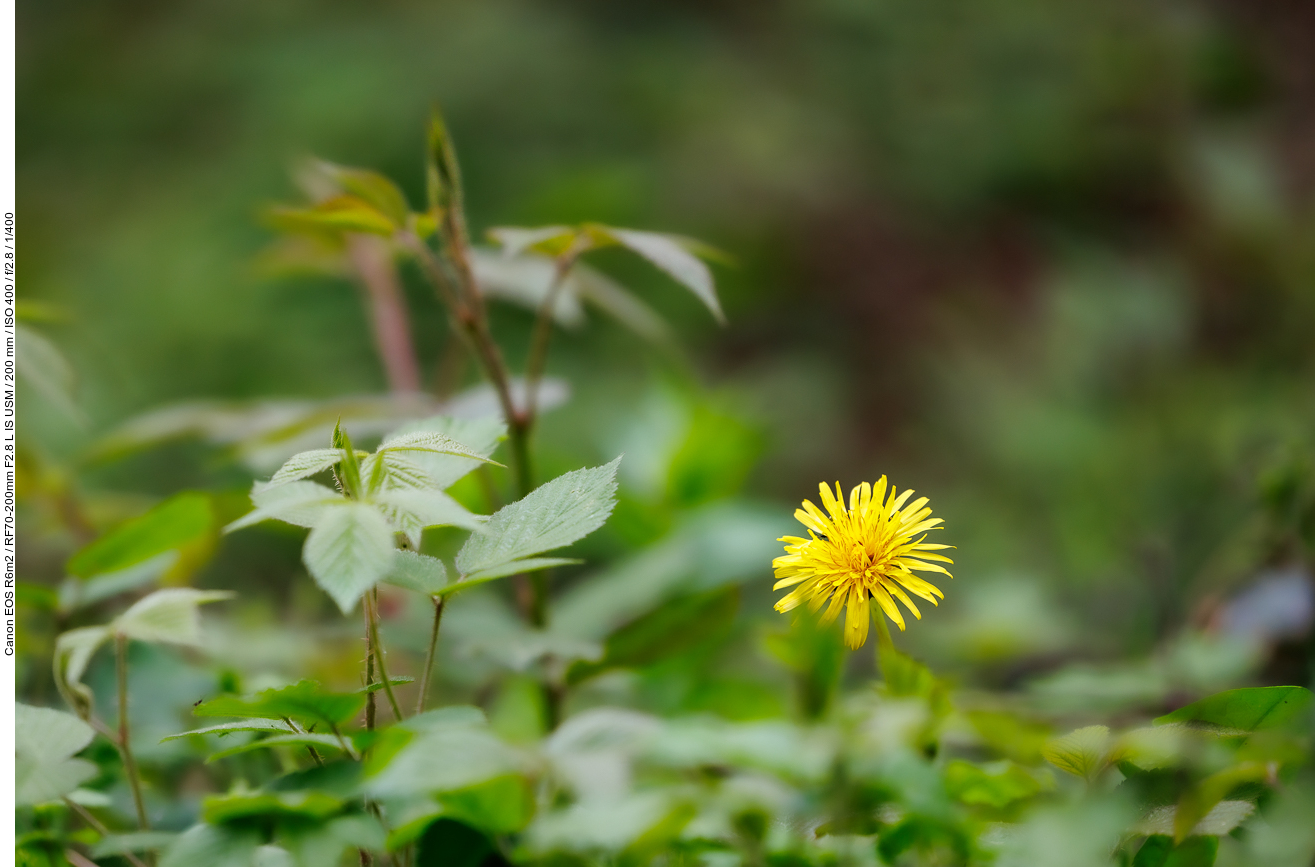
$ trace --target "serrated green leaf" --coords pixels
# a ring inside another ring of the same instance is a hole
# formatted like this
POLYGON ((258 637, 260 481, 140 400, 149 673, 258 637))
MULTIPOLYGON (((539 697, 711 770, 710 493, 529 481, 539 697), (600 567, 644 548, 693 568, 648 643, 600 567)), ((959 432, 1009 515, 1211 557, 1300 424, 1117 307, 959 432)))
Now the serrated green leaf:
POLYGON ((707 266, 685 247, 686 239, 671 235, 590 224, 587 228, 594 234, 600 235, 622 245, 645 259, 691 291, 710 311, 718 322, 724 324, 725 318, 718 300, 712 275, 707 266))
POLYGON ((1270 780, 1274 770, 1266 763, 1246 761, 1224 769, 1208 776, 1185 791, 1179 799, 1174 816, 1173 833, 1175 842, 1180 842, 1193 832, 1198 823, 1205 819, 1227 794, 1240 784, 1270 780))
POLYGON ((497 579, 561 566, 581 564, 582 560, 570 558, 528 558, 509 562, 500 566, 472 573, 448 585, 443 589, 442 594, 446 595, 497 579))
POLYGON ((161 738, 161 742, 183 739, 198 735, 216 735, 221 737, 236 732, 271 732, 288 733, 292 731, 284 722, 274 719, 264 719, 254 718, 235 722, 223 723, 194 730, 178 733, 161 738))
POLYGON ((197 646, 201 643, 199 605, 232 598, 235 594, 227 591, 201 591, 190 588, 166 588, 155 592, 138 601, 112 623, 111 628, 115 633, 136 640, 147 642, 161 642, 197 646))
MULTIPOLYGON (((423 431, 437 432, 466 445, 481 458, 488 458, 506 436, 506 426, 500 416, 489 415, 472 418, 459 418, 439 415, 408 423, 391 434, 397 436, 423 431)), ((480 459, 422 452, 407 453, 407 459, 421 469, 430 482, 429 487, 445 490, 484 462, 480 459)))
POLYGON ((1306 688, 1295 686, 1266 687, 1234 689, 1213 695, 1156 719, 1155 724, 1177 723, 1213 726, 1240 732, 1247 732, 1276 728, 1309 718, 1312 702, 1312 693, 1306 688))
POLYGON ((371 497, 372 502, 406 512, 413 516, 420 527, 453 526, 468 530, 482 531, 484 517, 473 514, 447 494, 437 490, 403 490, 395 489, 378 492, 371 497))
POLYGON ((411 551, 399 550, 395 553, 392 569, 382 580, 387 583, 413 590, 422 594, 431 595, 441 593, 448 584, 447 569, 441 560, 411 551))
POLYGON ((456 566, 465 575, 483 571, 573 543, 601 526, 612 512, 615 502, 617 459, 607 465, 570 472, 540 487, 521 500, 505 507, 489 518, 485 534, 472 536, 457 555, 456 566))
POLYGON ((367 480, 368 491, 371 495, 382 490, 431 490, 439 487, 414 457, 417 453, 382 452, 367 456, 361 463, 362 476, 367 480))
POLYGON ((285 687, 266 690, 249 697, 225 695, 200 704, 193 709, 194 715, 205 717, 220 716, 281 720, 286 717, 306 725, 341 725, 356 716, 365 705, 365 695, 357 693, 336 693, 324 690, 315 681, 304 680, 285 687))
POLYGON ((306 451, 294 455, 285 462, 269 481, 262 486, 262 490, 296 481, 329 469, 346 458, 348 454, 341 448, 321 448, 306 451))
MULTIPOLYGON (((1190 831, 1190 835, 1209 835, 1220 836, 1228 834, 1241 824, 1255 812, 1255 805, 1248 801, 1233 800, 1218 802, 1190 831)), ((1135 830, 1139 834, 1173 836, 1177 809, 1175 804, 1154 809, 1136 825, 1135 830)))
POLYGON ((257 750, 282 746, 303 746, 336 750, 340 751, 344 750, 343 742, 332 734, 298 733, 278 734, 222 750, 208 756, 205 762, 210 763, 225 758, 257 750))
POLYGON ((209 538, 213 532, 214 520, 210 497, 199 492, 183 492, 172 497, 143 514, 120 525, 73 555, 67 563, 68 574, 83 578, 121 570, 141 563, 168 551, 181 549, 209 538))
POLYGON ((455 440, 444 434, 431 430, 415 430, 407 432, 394 434, 385 439, 376 452, 416 452, 463 457, 498 466, 502 465, 482 455, 468 446, 455 440))
POLYGON ((15 703, 14 734, 16 756, 14 789, 16 806, 27 806, 57 799, 75 790, 78 786, 98 773, 96 766, 89 762, 72 757, 90 743, 94 735, 92 728, 80 719, 70 714, 56 710, 15 703))
POLYGON ((252 488, 251 499, 256 509, 226 526, 223 532, 228 533, 271 519, 303 527, 313 527, 323 516, 325 509, 345 499, 339 492, 311 481, 297 480, 272 486, 258 483, 252 488))
POLYGON ((1110 736, 1109 727, 1098 725, 1081 728, 1061 737, 1051 740, 1042 750, 1043 758, 1063 771, 1089 780, 1106 767, 1110 736))
POLYGON ((346 502, 329 509, 308 536, 303 551, 303 561, 316 583, 330 595, 345 614, 350 612, 361 597, 391 569, 394 554, 393 531, 379 510, 369 504, 346 502))

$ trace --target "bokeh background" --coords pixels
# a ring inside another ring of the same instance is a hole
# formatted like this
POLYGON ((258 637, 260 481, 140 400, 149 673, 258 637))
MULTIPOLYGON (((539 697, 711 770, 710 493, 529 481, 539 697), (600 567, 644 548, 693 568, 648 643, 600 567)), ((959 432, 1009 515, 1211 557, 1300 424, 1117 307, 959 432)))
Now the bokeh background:
MULTIPOLYGON (((560 471, 627 452, 617 516, 583 548, 594 563, 639 564, 658 573, 723 568, 744 585, 737 628, 701 651, 738 676, 736 689, 689 686, 690 667, 650 672, 647 706, 681 710, 707 703, 740 718, 783 712, 782 676, 761 642, 772 621, 769 562, 794 505, 824 480, 850 485, 885 474, 931 498, 959 564, 944 605, 898 640, 966 684, 1012 690, 1088 714, 1157 709, 1225 685, 1311 682, 1309 558, 1315 531, 1315 7, 1300 3, 977 0, 629 2, 117 2, 42 1, 19 4, 18 166, 23 298, 43 305, 40 327, 72 360, 81 423, 29 390, 21 392, 25 441, 45 469, 91 499, 91 519, 106 526, 183 487, 219 492, 238 514, 252 471, 196 441, 109 459, 89 459, 98 438, 139 413, 183 399, 328 398, 385 388, 357 290, 345 279, 270 277, 259 258, 273 237, 259 217, 269 203, 300 198, 289 171, 306 154, 382 170, 423 203, 423 130, 432 104, 443 106, 463 161, 473 228, 587 220, 696 235, 735 258, 715 268, 729 323, 724 329, 660 273, 620 255, 593 259, 673 321, 682 350, 656 351, 600 316, 556 341, 549 371, 571 383, 572 401, 546 418, 539 441, 544 467, 560 471), (693 555, 674 542, 699 530, 693 555)), ((195 583, 244 590, 239 616, 249 625, 333 619, 300 570, 298 536, 270 528, 227 539, 195 583)), ((427 389, 445 393, 476 381, 473 368, 445 377, 446 325, 416 273, 403 272, 427 389)), ((77 540, 39 501, 24 514, 21 569, 25 581, 55 585, 77 540)), ((531 320, 519 307, 497 306, 493 324, 518 369, 531 320)), ((28 687, 51 700, 40 661, 30 664, 28 687)), ((871 671, 870 657, 854 654, 852 677, 871 671)))

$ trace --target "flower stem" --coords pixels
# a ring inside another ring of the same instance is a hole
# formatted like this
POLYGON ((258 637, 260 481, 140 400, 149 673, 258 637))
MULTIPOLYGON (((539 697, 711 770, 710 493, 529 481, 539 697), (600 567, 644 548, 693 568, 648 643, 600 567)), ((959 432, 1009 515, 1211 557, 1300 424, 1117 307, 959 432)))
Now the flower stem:
POLYGON ((370 641, 377 664, 385 692, 396 721, 400 721, 404 718, 397 701, 388 675, 384 658, 385 654, 378 636, 378 591, 376 586, 366 597, 366 611, 367 621, 370 632, 370 641))
POLYGON ((429 689, 432 669, 434 663, 440 627, 445 605, 444 600, 441 596, 433 596, 434 610, 433 625, 419 688, 419 694, 417 699, 416 714, 423 713, 429 689))
POLYGON ((132 794, 140 830, 149 830, 149 823, 146 811, 138 769, 131 747, 131 738, 128 707, 127 670, 127 637, 121 634, 115 636, 117 693, 118 701, 118 745, 132 794))

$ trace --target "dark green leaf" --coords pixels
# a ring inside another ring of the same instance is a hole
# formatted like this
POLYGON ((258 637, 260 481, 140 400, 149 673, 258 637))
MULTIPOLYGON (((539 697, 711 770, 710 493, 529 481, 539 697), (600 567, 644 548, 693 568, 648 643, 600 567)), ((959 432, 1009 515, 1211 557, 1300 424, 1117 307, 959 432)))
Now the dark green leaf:
POLYGON ((250 717, 277 720, 287 717, 307 725, 341 725, 356 716, 365 705, 365 695, 358 693, 336 693, 325 691, 315 681, 304 680, 283 688, 265 690, 252 697, 221 696, 199 705, 192 712, 198 716, 250 717))
POLYGON ((1297 686, 1266 687, 1234 689, 1213 695, 1154 720, 1157 725, 1169 723, 1200 724, 1241 732, 1247 732, 1276 728, 1295 722, 1302 722, 1309 719, 1313 694, 1307 689, 1297 686))

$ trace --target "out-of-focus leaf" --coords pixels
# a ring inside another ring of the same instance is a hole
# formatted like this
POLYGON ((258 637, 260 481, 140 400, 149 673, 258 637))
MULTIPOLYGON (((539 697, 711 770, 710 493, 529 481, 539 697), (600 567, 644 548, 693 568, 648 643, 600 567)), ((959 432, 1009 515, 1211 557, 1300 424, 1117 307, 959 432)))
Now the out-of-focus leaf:
POLYGON ((352 502, 345 502, 331 508, 311 531, 303 548, 303 562, 318 585, 333 598, 344 614, 349 613, 364 594, 388 573, 394 561, 393 532, 379 510, 367 504, 352 502))
POLYGON ((373 170, 338 165, 327 161, 316 161, 313 168, 322 173, 345 192, 356 196, 390 219, 396 228, 405 225, 409 210, 404 194, 391 179, 373 170))
POLYGON ((1312 704, 1312 692, 1298 685, 1235 689, 1213 695, 1156 719, 1155 724, 1177 723, 1205 725, 1242 732, 1248 732, 1285 726, 1289 723, 1309 718, 1312 704))
POLYGON ((76 553, 68 561, 67 568, 70 574, 82 578, 122 570, 141 563, 168 551, 181 549, 207 540, 213 533, 215 523, 210 497, 199 492, 182 492, 161 503, 142 515, 120 525, 76 553))
POLYGON ((382 580, 387 583, 413 590, 426 595, 440 594, 448 584, 447 569, 441 560, 411 551, 399 550, 395 552, 392 569, 382 580))
MULTIPOLYGON (((358 813, 347 813, 320 824, 300 822, 280 824, 279 843, 293 855, 295 863, 301 867, 342 864, 346 849, 377 851, 383 848, 387 836, 378 820, 373 815, 358 813)), ((354 862, 358 856, 354 853, 350 857, 354 862)))
POLYGON ((221 696, 199 705, 192 712, 197 716, 249 717, 278 720, 286 717, 307 725, 339 725, 353 718, 365 705, 365 695, 357 693, 333 693, 321 689, 315 681, 304 680, 286 687, 266 690, 251 697, 221 696))
POLYGON ((1043 790, 1043 784, 1026 770, 1011 762, 1006 761, 986 766, 980 766, 961 760, 954 760, 947 765, 944 773, 946 786, 951 796, 965 804, 1004 808, 1017 801, 1029 798, 1043 790))
POLYGON ((155 592, 141 599, 116 619, 111 627, 116 633, 136 640, 148 642, 162 642, 194 646, 201 645, 201 636, 199 610, 200 605, 232 598, 234 594, 227 591, 201 591, 189 588, 166 588, 155 592))
POLYGON ((1213 836, 1198 836, 1192 837, 1175 846, 1171 837, 1157 835, 1149 837, 1140 848, 1132 862, 1132 867, 1211 867, 1215 863, 1218 847, 1218 839, 1213 836))
MULTIPOLYGON (((355 692, 363 694, 368 694, 382 690, 385 685, 381 679, 363 687, 355 692)), ((388 679, 387 683, 391 686, 399 686, 414 682, 414 678, 409 676, 395 676, 388 679)))
POLYGON ((1109 727, 1099 725, 1081 728, 1049 742, 1042 751, 1044 758, 1052 764, 1068 773, 1087 779, 1093 778, 1108 765, 1108 752, 1110 741, 1109 727))
POLYGON ((87 716, 90 712, 94 698, 90 690, 80 681, 91 658, 99 646, 112 635, 110 628, 105 626, 94 626, 75 629, 61 634, 57 639, 53 661, 53 674, 57 688, 64 699, 81 716, 87 716))
POLYGON ((659 346, 670 345, 673 341, 673 333, 667 322, 651 307, 627 289, 601 272, 583 263, 577 263, 572 269, 570 278, 576 296, 602 311, 639 336, 659 346))
POLYGON ((703 262, 686 248, 684 239, 677 236, 589 224, 588 228, 591 234, 600 235, 624 246, 644 258, 687 288, 707 307, 719 323, 725 323, 725 318, 718 300, 711 272, 703 262))
POLYGON ((91 847, 91 854, 94 859, 130 853, 154 852, 166 848, 179 837, 179 833, 163 831, 148 831, 109 835, 102 838, 91 847))
POLYGON ((202 823, 193 826, 179 836, 163 853, 159 867, 250 867, 253 854, 260 844, 260 833, 253 828, 223 827, 202 823))
POLYGON ((400 226, 369 202, 359 196, 344 194, 327 199, 309 208, 302 209, 282 207, 270 208, 267 217, 272 227, 279 231, 311 233, 338 232, 354 232, 380 235, 386 237, 392 236, 400 226))
POLYGON ((289 851, 279 846, 268 844, 257 847, 252 856, 251 867, 298 867, 296 859, 289 851))
POLYGON ((381 798, 402 797, 459 790, 518 771, 522 760, 515 751, 496 737, 484 724, 445 724, 420 731, 381 767, 371 766, 365 788, 370 794, 381 798))
POLYGON ((208 756, 206 760, 208 763, 232 756, 254 751, 282 746, 296 746, 345 751, 344 742, 332 735, 315 733, 299 733, 278 734, 255 740, 219 751, 208 756))
POLYGON ((14 789, 16 806, 27 806, 56 799, 75 790, 79 785, 97 774, 97 767, 90 762, 72 757, 90 743, 94 735, 92 728, 77 717, 60 711, 17 703, 14 707, 14 733, 16 756, 14 789))
POLYGON ((489 519, 485 534, 472 536, 457 555, 456 565, 465 576, 570 544, 599 528, 611 513, 615 503, 617 459, 607 465, 570 472, 540 487, 521 500, 504 507, 489 519))
POLYGON ((884 688, 889 695, 900 697, 916 696, 923 697, 930 695, 936 684, 936 679, 928 667, 915 659, 891 647, 880 646, 878 650, 878 657, 883 678, 884 688))
POLYGON ((1206 819, 1227 794, 1241 784, 1263 781, 1273 778, 1274 769, 1264 763, 1247 761, 1214 773, 1187 789, 1179 799, 1174 815, 1173 834, 1175 842, 1180 842, 1193 832, 1199 823, 1206 819))
MULTIPOLYGON (((472 265, 477 282, 486 296, 514 303, 536 312, 543 304, 556 277, 556 264, 551 258, 535 255, 524 255, 511 258, 475 249, 472 258, 472 265)), ((585 320, 572 276, 567 277, 556 296, 552 312, 554 322, 565 328, 579 328, 585 320)))
POLYGON ((453 818, 439 818, 427 827, 420 840, 416 860, 416 867, 503 867, 508 864, 486 836, 468 825, 453 818))
POLYGON ((724 631, 732 622, 739 604, 739 587, 729 587, 670 602, 614 632, 607 638, 603 658, 596 662, 577 661, 568 672, 567 683, 576 683, 611 668, 644 666, 678 653, 724 631))
POLYGON ((460 215, 463 194, 460 171, 450 134, 440 113, 436 109, 432 114, 428 130, 426 171, 428 204, 435 217, 442 218, 450 211, 454 210, 460 215))
POLYGON ((558 850, 618 852, 638 839, 648 830, 658 825, 675 807, 670 793, 650 791, 584 803, 540 814, 526 830, 525 836, 531 851, 547 853, 558 850))
POLYGON ((481 531, 483 526, 482 516, 474 515, 446 493, 436 490, 385 490, 372 495, 369 499, 374 503, 404 512, 412 516, 418 525, 423 528, 442 526, 453 526, 468 530, 481 531))
POLYGON ((906 851, 925 851, 942 847, 950 850, 959 863, 966 863, 970 854, 971 844, 966 835, 958 826, 936 817, 915 815, 903 819, 892 828, 879 834, 876 849, 885 863, 893 863, 906 851))
POLYGON ((213 734, 221 737, 234 732, 268 732, 289 733, 290 729, 285 723, 271 719, 254 718, 236 722, 224 723, 166 736, 161 741, 167 741, 187 738, 196 735, 202 735, 213 734))
POLYGON ((444 793, 436 798, 446 814, 491 835, 514 833, 523 829, 533 816, 535 802, 533 790, 526 779, 518 775, 504 775, 473 786, 444 793))
POLYGON ((341 800, 321 792, 305 791, 301 792, 277 792, 239 793, 206 797, 203 802, 202 814, 206 821, 217 825, 248 817, 261 816, 280 816, 323 821, 341 810, 344 804, 341 800))
POLYGON ((578 234, 578 230, 568 226, 546 226, 533 228, 499 227, 489 229, 487 233, 500 247, 504 257, 510 258, 532 251, 551 257, 559 255, 568 249, 578 234))
POLYGON ((72 367, 54 344, 39 332, 20 324, 16 326, 16 368, 18 375, 33 386, 47 400, 71 418, 81 424, 85 419, 73 400, 74 373, 72 367))
MULTIPOLYGON (((1236 800, 1218 802, 1190 831, 1190 835, 1207 835, 1222 836, 1231 832, 1255 812, 1255 805, 1248 801, 1236 800)), ((1173 838, 1177 806, 1171 805, 1155 808, 1134 827, 1137 833, 1152 835, 1166 835, 1173 838)))
POLYGON ((966 712, 967 718, 982 741, 1008 758, 1023 764, 1035 764, 1043 758, 1042 751, 1052 734, 1047 726, 1009 713, 996 711, 975 710, 966 712))
POLYGON ((75 578, 67 578, 60 587, 58 599, 58 610, 69 612, 92 605, 117 595, 156 581, 179 561, 178 551, 166 551, 140 563, 112 572, 96 575, 84 580, 75 578))

